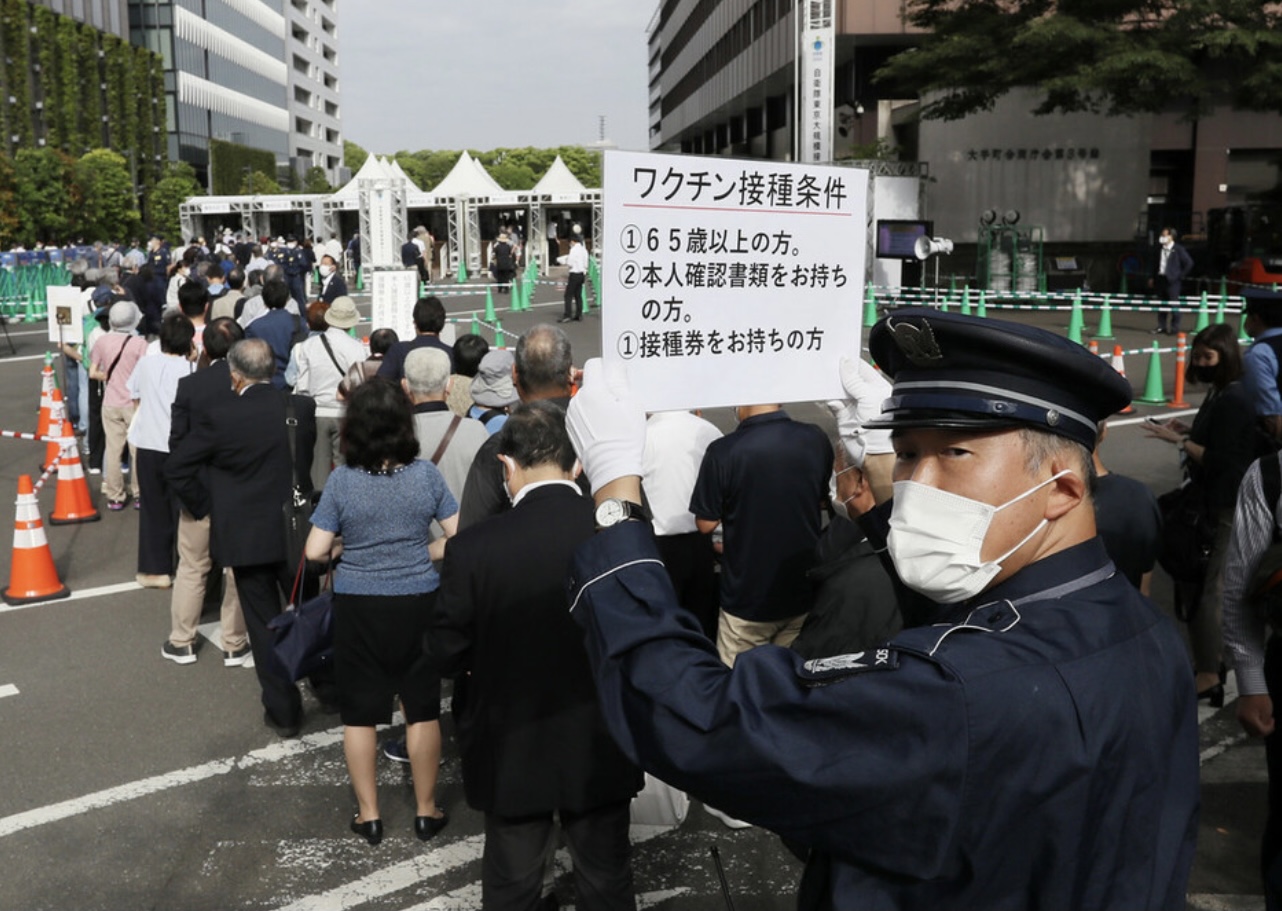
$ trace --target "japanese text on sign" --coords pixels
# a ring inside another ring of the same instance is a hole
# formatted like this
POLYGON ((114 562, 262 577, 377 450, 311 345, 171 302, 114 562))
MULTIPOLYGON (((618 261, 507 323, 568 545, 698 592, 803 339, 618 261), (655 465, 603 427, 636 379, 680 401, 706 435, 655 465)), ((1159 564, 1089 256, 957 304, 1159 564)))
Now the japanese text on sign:
POLYGON ((854 169, 619 152, 606 155, 603 336, 604 357, 624 362, 634 391, 649 410, 821 399, 840 395, 837 365, 843 355, 858 353, 868 173, 854 169))

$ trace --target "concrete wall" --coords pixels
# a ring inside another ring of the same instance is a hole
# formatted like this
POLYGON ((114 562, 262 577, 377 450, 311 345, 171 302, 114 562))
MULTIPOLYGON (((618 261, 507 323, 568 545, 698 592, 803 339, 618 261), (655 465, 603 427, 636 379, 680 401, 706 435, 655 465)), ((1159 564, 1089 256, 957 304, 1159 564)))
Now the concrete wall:
POLYGON ((1018 90, 999 100, 993 109, 956 122, 922 121, 920 128, 920 159, 930 167, 925 216, 934 220, 937 235, 961 242, 977 241, 979 215, 987 209, 1020 211, 1022 225, 1043 225, 1047 242, 1123 241, 1133 236, 1138 214, 1146 207, 1150 155, 1151 117, 1113 118, 1084 114, 1037 117, 1030 113, 1035 104, 1034 94, 1018 90))

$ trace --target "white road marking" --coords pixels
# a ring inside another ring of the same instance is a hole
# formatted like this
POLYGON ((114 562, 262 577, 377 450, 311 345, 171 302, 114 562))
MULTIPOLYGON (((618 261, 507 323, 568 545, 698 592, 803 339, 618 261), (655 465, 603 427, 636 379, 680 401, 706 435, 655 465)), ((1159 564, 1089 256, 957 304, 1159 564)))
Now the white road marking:
POLYGON ((137 582, 126 582, 89 589, 74 591, 67 597, 50 601, 46 601, 29 604, 9 605, 0 605, 0 613, 21 610, 49 605, 65 604, 69 602, 143 589, 137 582))
POLYGON ((7 684, 0 687, 0 698, 18 695, 19 691, 15 685, 7 684))
POLYGON ((44 353, 39 355, 35 355, 15 357, 8 357, 0 358, 0 363, 14 363, 31 361, 36 360, 44 361, 45 357, 44 353))

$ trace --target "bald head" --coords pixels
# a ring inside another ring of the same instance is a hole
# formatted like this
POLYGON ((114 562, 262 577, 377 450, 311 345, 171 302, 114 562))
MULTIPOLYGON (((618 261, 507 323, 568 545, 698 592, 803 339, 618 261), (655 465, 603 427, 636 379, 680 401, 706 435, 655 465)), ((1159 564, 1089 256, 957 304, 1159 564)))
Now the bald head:
POLYGON ((565 333, 557 327, 549 324, 540 324, 533 327, 519 338, 515 352, 515 382, 522 401, 568 396, 570 391, 572 360, 571 344, 565 333))

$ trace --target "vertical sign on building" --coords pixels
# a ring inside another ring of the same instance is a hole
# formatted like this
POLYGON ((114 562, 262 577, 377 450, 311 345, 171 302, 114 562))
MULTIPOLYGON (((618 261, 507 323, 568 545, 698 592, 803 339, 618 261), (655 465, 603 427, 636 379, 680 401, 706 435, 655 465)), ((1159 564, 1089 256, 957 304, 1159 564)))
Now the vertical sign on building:
POLYGON ((867 170, 766 161, 609 151, 605 153, 602 261, 602 358, 622 367, 641 406, 652 411, 841 398, 840 358, 860 356, 868 176, 867 170))
POLYGON ((805 0, 801 4, 799 77, 801 81, 798 161, 809 163, 823 163, 831 161, 834 65, 835 61, 835 27, 832 0, 805 0))

